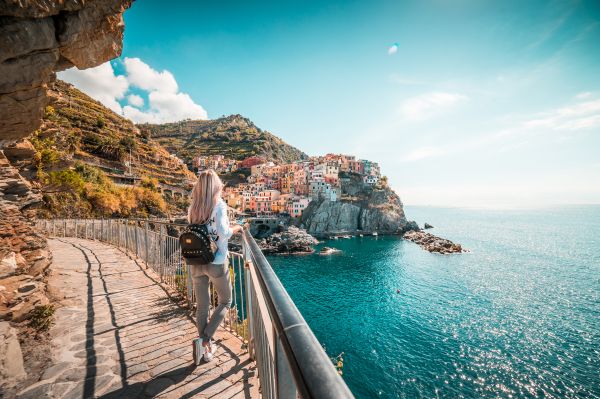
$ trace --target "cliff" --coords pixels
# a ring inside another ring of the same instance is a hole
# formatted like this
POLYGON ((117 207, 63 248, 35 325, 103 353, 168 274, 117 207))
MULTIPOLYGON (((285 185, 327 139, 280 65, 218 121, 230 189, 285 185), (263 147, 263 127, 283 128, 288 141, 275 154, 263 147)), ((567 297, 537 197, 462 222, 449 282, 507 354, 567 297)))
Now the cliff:
MULTIPOLYGON (((46 312, 51 310, 44 283, 46 271, 52 260, 46 238, 35 229, 32 223, 34 212, 33 208, 41 201, 39 190, 22 177, 8 155, 23 159, 33 156, 35 151, 30 144, 22 142, 13 147, 10 155, 4 148, 31 134, 39 127, 48 101, 47 85, 55 80, 55 73, 73 66, 87 68, 99 65, 121 54, 124 24, 122 14, 131 4, 132 0, 59 1, 39 0, 0 0, 0 36, 2 40, 0 47, 0 320, 9 320, 21 329, 34 312, 40 310, 46 312)), ((18 340, 14 331, 7 333, 7 323, 1 322, 0 354, 10 355, 10 362, 0 361, 0 379, 8 377, 8 387, 4 383, 0 389, 10 396, 10 388, 27 372, 31 378, 38 378, 27 365, 24 371, 22 353, 19 347, 19 341, 33 347, 39 345, 41 339, 25 331, 18 340)), ((34 363, 46 357, 41 353, 36 353, 30 361, 34 363)))
POLYGON ((356 174, 349 173, 340 175, 342 195, 338 201, 320 200, 312 201, 304 211, 301 219, 301 223, 309 233, 318 236, 349 233, 354 234, 359 232, 366 233, 376 232, 380 234, 400 234, 408 230, 418 228, 414 222, 407 221, 404 212, 402 203, 398 195, 384 183, 376 186, 370 186, 362 182, 361 176, 356 174))
POLYGON ((59 1, 37 0, 1 0, 0 5, 0 35, 2 42, 0 49, 0 147, 26 136, 39 127, 44 109, 47 103, 47 84, 55 80, 55 72, 75 66, 82 69, 96 66, 120 55, 122 48, 122 40, 124 27, 122 13, 131 5, 132 0, 59 1))
POLYGON ((38 213, 47 216, 83 217, 98 216, 126 217, 131 216, 163 216, 168 213, 178 213, 187 207, 187 195, 174 198, 173 193, 186 194, 195 177, 180 159, 172 155, 156 142, 143 135, 132 122, 120 116, 67 83, 59 80, 50 85, 49 98, 41 127, 29 139, 5 148, 4 152, 14 166, 19 168, 23 176, 29 179, 43 191, 43 205, 38 213))
POLYGON ((143 124, 137 125, 142 132, 146 132, 170 151, 183 159, 188 163, 197 155, 223 155, 229 158, 240 160, 253 156, 259 156, 275 162, 286 163, 307 158, 306 154, 272 134, 257 127, 252 121, 240 115, 232 115, 211 120, 188 120, 175 123, 157 124, 143 124))

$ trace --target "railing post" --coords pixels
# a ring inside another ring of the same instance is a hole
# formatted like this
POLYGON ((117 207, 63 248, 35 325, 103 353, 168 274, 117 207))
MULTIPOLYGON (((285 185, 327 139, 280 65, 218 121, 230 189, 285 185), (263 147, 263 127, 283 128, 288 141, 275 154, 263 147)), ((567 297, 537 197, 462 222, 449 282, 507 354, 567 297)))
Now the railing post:
POLYGON ((137 221, 134 222, 134 227, 135 245, 135 253, 136 257, 139 257, 139 249, 138 234, 138 228, 137 221))
POLYGON ((129 224, 125 218, 123 221, 124 225, 125 237, 125 248, 127 254, 129 251, 129 233, 128 235, 129 228, 129 224))
POLYGON ((150 267, 149 266, 149 254, 148 235, 148 221, 146 220, 144 221, 145 227, 144 235, 145 247, 145 256, 146 268, 150 267))
POLYGON ((251 274, 251 261, 249 258, 249 250, 247 247, 245 240, 242 240, 242 254, 244 263, 245 273, 245 279, 246 291, 245 289, 247 311, 246 311, 248 322, 248 348, 249 356, 252 360, 256 360, 255 358, 254 343, 254 332, 253 307, 251 291, 252 287, 251 274))

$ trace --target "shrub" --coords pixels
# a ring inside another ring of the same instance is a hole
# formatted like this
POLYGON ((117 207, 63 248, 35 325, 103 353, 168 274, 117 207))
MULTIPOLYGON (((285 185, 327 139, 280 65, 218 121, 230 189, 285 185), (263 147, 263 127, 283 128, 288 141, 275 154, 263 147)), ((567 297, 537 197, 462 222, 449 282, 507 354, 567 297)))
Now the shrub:
POLYGON ((140 136, 142 139, 143 140, 147 142, 151 137, 151 134, 149 130, 145 129, 141 129, 140 132, 140 136))
POLYGON ((35 160, 37 161, 38 167, 42 168, 56 164, 60 159, 60 154, 55 150, 51 148, 45 148, 36 153, 35 160))
POLYGON ((51 105, 47 105, 45 109, 45 117, 48 118, 55 115, 55 109, 51 105))
POLYGON ((138 207, 137 211, 146 216, 150 214, 155 215, 164 215, 167 208, 166 202, 162 196, 157 192, 152 191, 141 187, 134 188, 136 195, 138 203, 138 207))
POLYGON ((135 192, 130 188, 121 188, 118 193, 120 202, 120 214, 123 216, 130 216, 139 206, 138 199, 135 192))
POLYGON ((86 133, 83 137, 82 139, 83 143, 91 147, 96 147, 100 145, 102 141, 99 135, 94 133, 86 133))
POLYGON ((146 176, 142 176, 140 184, 142 188, 143 187, 149 189, 153 191, 158 191, 158 189, 159 183, 157 178, 153 178, 146 176))
POLYGON ((121 202, 119 196, 109 191, 100 189, 97 187, 90 187, 90 190, 88 191, 86 196, 92 205, 93 208, 98 214, 106 216, 110 216, 120 211, 121 202))
POLYGON ((87 182, 96 184, 106 188, 112 189, 113 185, 112 181, 107 177, 105 173, 98 168, 93 166, 88 165, 82 162, 77 162, 75 166, 75 171, 81 175, 83 179, 87 182))
POLYGON ((79 148, 80 142, 80 137, 74 132, 69 132, 64 139, 65 146, 67 151, 72 154, 76 152, 79 148))
POLYGON ((48 330, 52 323, 52 318, 55 309, 53 305, 42 305, 35 307, 31 314, 29 325, 35 329, 39 332, 43 332, 48 330))
POLYGON ((96 126, 99 128, 103 128, 106 124, 106 123, 103 117, 98 117, 96 122, 96 126))
POLYGON ((119 145, 123 147, 127 150, 134 149, 137 147, 137 143, 133 137, 129 136, 124 136, 126 137, 121 138, 119 142, 119 145))
POLYGON ((121 160, 125 157, 126 153, 125 149, 115 140, 106 136, 100 143, 97 147, 92 150, 92 154, 93 153, 107 159, 112 160, 121 160))
POLYGON ((63 170, 61 171, 52 171, 47 174, 46 183, 52 185, 56 185, 60 187, 66 191, 71 191, 77 193, 83 192, 85 186, 85 182, 80 174, 73 170, 63 170))

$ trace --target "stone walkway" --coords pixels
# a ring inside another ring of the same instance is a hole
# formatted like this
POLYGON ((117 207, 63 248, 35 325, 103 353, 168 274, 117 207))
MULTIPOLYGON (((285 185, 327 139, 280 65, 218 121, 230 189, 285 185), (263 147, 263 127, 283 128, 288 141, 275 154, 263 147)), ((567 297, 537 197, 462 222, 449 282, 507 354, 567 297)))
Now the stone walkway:
POLYGON ((116 248, 94 241, 68 238, 49 240, 54 259, 48 285, 53 295, 62 298, 55 313, 55 324, 51 329, 53 366, 45 370, 41 380, 20 392, 17 398, 146 398, 150 397, 171 398, 255 398, 259 396, 255 369, 239 339, 220 329, 216 337, 219 347, 216 360, 196 367, 192 363, 191 341, 197 334, 194 324, 185 311, 171 301, 153 273, 132 260, 116 248))

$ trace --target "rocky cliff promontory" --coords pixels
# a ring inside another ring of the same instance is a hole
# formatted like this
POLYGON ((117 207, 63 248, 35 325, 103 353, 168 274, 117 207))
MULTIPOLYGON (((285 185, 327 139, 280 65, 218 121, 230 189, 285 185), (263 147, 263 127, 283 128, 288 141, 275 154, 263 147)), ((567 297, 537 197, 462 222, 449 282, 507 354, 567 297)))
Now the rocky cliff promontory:
POLYGON ((301 223, 309 233, 318 236, 324 236, 340 234, 372 233, 385 234, 400 234, 409 230, 418 229, 415 223, 407 221, 404 212, 402 203, 398 195, 384 183, 374 186, 363 183, 361 175, 350 173, 340 173, 341 191, 341 198, 336 201, 325 199, 312 201, 303 213, 301 223))

